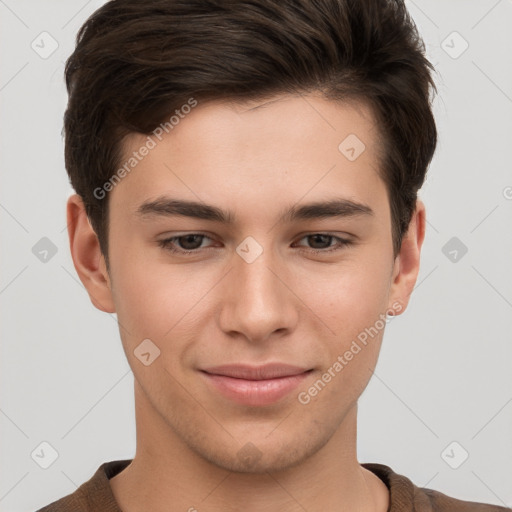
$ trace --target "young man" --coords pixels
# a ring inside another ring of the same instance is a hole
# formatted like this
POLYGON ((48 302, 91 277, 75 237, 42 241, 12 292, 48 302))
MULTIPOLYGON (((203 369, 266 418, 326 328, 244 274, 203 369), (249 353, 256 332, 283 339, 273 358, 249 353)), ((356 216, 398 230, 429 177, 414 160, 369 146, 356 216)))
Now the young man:
POLYGON ((436 146, 437 134, 429 97, 435 88, 420 38, 401 1, 375 0, 239 0, 116 0, 106 3, 83 25, 65 71, 70 101, 65 116, 66 166, 76 193, 67 201, 70 247, 75 267, 96 308, 117 314, 123 347, 135 378, 137 445, 134 459, 106 462, 76 491, 40 511, 306 511, 498 511, 506 508, 459 500, 416 485, 384 464, 358 463, 356 451, 357 403, 375 368, 387 320, 405 310, 417 279, 425 226, 425 206, 416 198, 436 146))

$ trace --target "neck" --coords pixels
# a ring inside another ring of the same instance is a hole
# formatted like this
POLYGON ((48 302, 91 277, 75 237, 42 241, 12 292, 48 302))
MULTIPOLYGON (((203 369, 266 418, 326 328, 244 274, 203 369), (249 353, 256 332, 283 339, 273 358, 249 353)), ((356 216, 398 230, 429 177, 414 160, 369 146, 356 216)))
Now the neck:
POLYGON ((110 480, 112 491, 119 506, 124 512, 131 512, 144 509, 156 512, 168 512, 170 503, 173 510, 222 512, 242 510, 252 512, 333 511, 386 512, 388 508, 388 489, 378 477, 358 464, 356 455, 357 403, 348 411, 339 427, 325 445, 312 456, 298 464, 283 471, 256 473, 238 473, 229 471, 210 462, 195 452, 169 427, 152 407, 135 381, 137 448, 133 460, 127 468, 110 480))

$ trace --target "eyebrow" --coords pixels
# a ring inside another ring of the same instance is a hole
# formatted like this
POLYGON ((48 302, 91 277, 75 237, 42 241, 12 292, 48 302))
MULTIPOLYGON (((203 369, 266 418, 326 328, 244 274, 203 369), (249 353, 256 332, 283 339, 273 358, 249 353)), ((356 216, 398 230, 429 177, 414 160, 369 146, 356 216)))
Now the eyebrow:
MULTIPOLYGON (((136 216, 142 219, 161 217, 182 216, 229 224, 235 223, 236 217, 233 212, 224 210, 216 206, 194 201, 183 200, 164 196, 143 202, 135 211, 136 216)), ((363 216, 374 216, 374 211, 368 205, 344 198, 333 198, 333 199, 292 206, 284 209, 279 218, 279 222, 291 222, 299 220, 307 220, 363 216)))

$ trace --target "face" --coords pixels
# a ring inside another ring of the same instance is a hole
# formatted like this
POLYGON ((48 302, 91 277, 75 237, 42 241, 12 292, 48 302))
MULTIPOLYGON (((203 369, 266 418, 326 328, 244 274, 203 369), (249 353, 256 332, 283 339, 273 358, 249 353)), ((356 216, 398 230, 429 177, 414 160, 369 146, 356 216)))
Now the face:
MULTIPOLYGON (((393 258, 390 209, 385 185, 377 173, 378 134, 370 110, 363 105, 338 104, 309 94, 306 99, 290 96, 277 97, 268 102, 199 104, 159 141, 137 164, 110 192, 109 243, 110 271, 104 291, 103 309, 117 312, 123 346, 136 381, 137 413, 202 458, 231 471, 263 471, 284 469, 305 460, 331 440, 365 388, 375 366, 388 313, 397 315, 405 309, 415 276, 400 275, 400 256, 393 258), (171 201, 199 203, 195 207, 171 201)), ((147 143, 147 136, 131 135, 125 142, 126 159, 147 143)))

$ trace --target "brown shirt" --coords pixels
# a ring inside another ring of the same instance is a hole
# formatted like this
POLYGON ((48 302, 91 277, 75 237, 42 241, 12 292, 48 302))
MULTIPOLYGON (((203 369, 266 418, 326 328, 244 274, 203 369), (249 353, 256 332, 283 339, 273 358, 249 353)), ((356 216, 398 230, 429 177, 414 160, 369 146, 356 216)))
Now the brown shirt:
MULTIPOLYGON (((407 477, 394 473, 392 469, 386 465, 375 463, 361 463, 363 467, 377 475, 385 484, 388 488, 390 493, 390 505, 387 512, 511 512, 512 509, 498 506, 459 500, 434 490, 416 487, 407 477)), ((38 510, 37 512, 121 512, 115 500, 108 480, 119 473, 130 463, 131 459, 104 462, 89 480, 81 485, 76 491, 38 510)))

